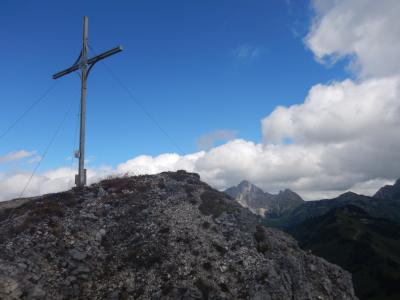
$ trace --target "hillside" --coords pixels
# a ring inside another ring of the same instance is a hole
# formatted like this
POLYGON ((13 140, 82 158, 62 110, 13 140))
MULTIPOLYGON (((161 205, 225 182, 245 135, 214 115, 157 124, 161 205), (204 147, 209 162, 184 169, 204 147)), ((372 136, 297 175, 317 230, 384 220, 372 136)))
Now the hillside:
POLYGON ((399 285, 400 279, 400 224, 394 223, 388 220, 372 217, 359 207, 350 205, 334 208, 325 215, 309 219, 299 225, 294 226, 287 229, 300 243, 304 249, 310 249, 315 254, 325 258, 331 262, 341 266, 352 273, 356 294, 361 299, 400 299, 400 289, 399 285))
POLYGON ((158 175, 109 179, 81 190, 74 189, 63 193, 51 194, 22 201, 13 206, 11 201, 0 210, 0 299, 274 299, 355 299, 350 274, 342 269, 300 249, 295 241, 285 233, 274 229, 266 229, 259 225, 259 219, 228 196, 211 188, 199 180, 198 175, 179 171, 175 173, 162 173, 158 175))
POLYGON ((400 201, 400 179, 399 179, 393 184, 395 185, 387 185, 383 187, 376 192, 374 196, 374 198, 385 200, 395 200, 400 201))

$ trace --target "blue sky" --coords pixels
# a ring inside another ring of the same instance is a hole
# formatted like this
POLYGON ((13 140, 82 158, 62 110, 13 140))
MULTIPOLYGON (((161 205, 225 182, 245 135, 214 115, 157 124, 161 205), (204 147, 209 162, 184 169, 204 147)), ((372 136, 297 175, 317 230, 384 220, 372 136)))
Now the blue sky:
MULTIPOLYGON (((21 112, 40 96, 53 83, 50 75, 71 65, 80 51, 81 44, 82 16, 89 15, 89 42, 96 52, 100 52, 121 44, 125 51, 96 65, 88 81, 87 155, 93 167, 104 164, 113 165, 139 154, 155 155, 166 152, 192 153, 197 150, 196 141, 201 135, 221 129, 235 130, 238 137, 257 142, 261 140, 260 121, 278 105, 288 105, 302 101, 313 84, 343 78, 346 74, 341 64, 328 68, 316 62, 311 52, 304 47, 303 39, 310 25, 312 11, 308 1, 272 1, 2 1, 0 5, 0 35, 3 43, 0 49, 2 70, 0 74, 2 107, 0 121, 0 131, 5 130, 21 112), (104 63, 129 87, 138 99, 179 146, 179 151, 139 108, 111 76, 104 63)), ((66 164, 66 158, 71 155, 75 139, 80 85, 78 76, 71 74, 60 79, 53 91, 0 141, 0 155, 21 149, 42 153, 60 119, 73 101, 73 109, 42 165, 41 170, 66 164)))
MULTIPOLYGON (((259 121, 278 105, 286 105, 302 101, 311 85, 345 76, 340 66, 328 68, 317 63, 302 41, 307 31, 312 13, 308 1, 274 1, 204 1, 2 1, 0 5, 0 35, 3 42, 0 51, 2 64, 0 97, 2 101, 0 129, 5 130, 14 119, 52 84, 51 75, 73 63, 80 50, 82 15, 89 15, 89 42, 95 51, 100 52, 120 44, 124 45, 124 51, 104 62, 133 92, 163 128, 176 142, 180 149, 176 148, 129 97, 109 73, 103 62, 99 63, 92 72, 88 84, 88 108, 87 153, 92 165, 115 164, 136 155, 183 151, 182 154, 196 151, 196 139, 201 135, 220 129, 235 130, 238 137, 258 142, 261 138, 259 121)), ((63 164, 73 149, 79 97, 79 78, 74 74, 59 79, 56 88, 1 141, 0 153, 5 154, 19 149, 34 150, 41 155, 60 119, 72 101, 77 102, 41 167, 48 168, 63 164)))
POLYGON ((380 187, 400 178, 400 141, 397 136, 400 125, 400 41, 400 2, 396 0, 361 0, 177 1, 7 1, 0 2, 1 71, 0 76, 0 135, 39 97, 56 82, 56 86, 42 102, 36 106, 5 136, 0 139, 0 201, 20 196, 22 190, 26 196, 64 190, 73 186, 76 160, 71 157, 78 144, 78 116, 80 81, 76 73, 53 81, 51 75, 72 65, 81 50, 82 16, 89 15, 89 41, 96 54, 121 44, 124 51, 96 65, 88 80, 88 100, 86 153, 89 184, 112 174, 151 174, 182 169, 198 173, 204 181, 221 190, 247 179, 270 193, 289 188, 297 192, 306 199, 318 199, 336 196, 350 190, 371 196, 380 187), (58 125, 69 107, 73 108, 42 163, 38 163, 58 125), (155 124, 111 75, 109 70, 118 77, 162 129, 155 124), (163 131, 173 139, 173 144, 163 131))

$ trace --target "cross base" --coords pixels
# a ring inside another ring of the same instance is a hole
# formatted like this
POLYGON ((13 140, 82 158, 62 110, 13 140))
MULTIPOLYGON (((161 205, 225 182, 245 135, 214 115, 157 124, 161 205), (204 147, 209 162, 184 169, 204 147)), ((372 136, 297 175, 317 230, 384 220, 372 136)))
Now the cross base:
POLYGON ((77 187, 81 187, 85 186, 87 182, 87 178, 86 173, 87 175, 86 169, 83 169, 83 173, 79 174, 76 174, 75 177, 75 183, 77 187))

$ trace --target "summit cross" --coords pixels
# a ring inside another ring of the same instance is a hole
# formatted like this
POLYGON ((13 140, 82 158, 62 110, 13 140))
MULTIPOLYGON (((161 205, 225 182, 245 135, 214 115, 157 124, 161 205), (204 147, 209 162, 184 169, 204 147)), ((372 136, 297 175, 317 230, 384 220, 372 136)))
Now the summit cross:
POLYGON ((85 146, 85 136, 86 114, 86 104, 87 78, 93 66, 99 61, 117 53, 123 50, 122 46, 116 47, 94 57, 88 59, 88 16, 83 16, 83 40, 81 53, 78 58, 72 66, 53 75, 53 79, 57 79, 74 71, 80 70, 81 86, 80 120, 80 137, 79 150, 75 152, 75 157, 79 159, 78 173, 75 177, 75 183, 77 187, 82 187, 86 185, 86 169, 84 168, 85 146))

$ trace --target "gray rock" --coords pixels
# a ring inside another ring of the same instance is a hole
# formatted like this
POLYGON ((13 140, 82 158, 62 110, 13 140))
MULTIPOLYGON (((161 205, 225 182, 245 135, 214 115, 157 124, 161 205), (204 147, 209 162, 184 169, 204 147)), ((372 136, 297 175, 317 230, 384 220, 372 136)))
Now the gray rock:
POLYGON ((99 187, 97 195, 97 197, 101 197, 99 198, 106 196, 107 194, 107 192, 101 187, 99 187))
POLYGON ((80 261, 84 260, 87 256, 87 254, 86 253, 75 248, 69 251, 70 256, 74 259, 78 261, 80 261))
POLYGON ((77 279, 78 278, 72 275, 70 276, 69 276, 65 279, 64 284, 67 286, 69 286, 74 283, 77 279))
POLYGON ((296 193, 288 189, 281 191, 277 194, 272 194, 265 192, 255 185, 245 180, 236 186, 228 188, 225 192, 236 200, 238 203, 247 208, 254 213, 266 218, 270 216, 276 217, 281 216, 286 213, 293 210, 304 203, 304 200, 296 193))
POLYGON ((31 296, 32 299, 44 299, 46 296, 46 292, 38 285, 36 285, 33 290, 30 296, 31 296))
POLYGON ((106 230, 102 228, 102 229, 99 230, 96 234, 96 240, 100 241, 105 234, 106 234, 106 230))
POLYGON ((21 289, 20 290, 20 285, 18 281, 12 278, 7 277, 3 276, 0 276, 0 299, 8 299, 12 300, 16 299, 20 299, 23 293, 21 289))
POLYGON ((90 268, 88 266, 81 264, 83 265, 79 265, 76 269, 75 268, 72 272, 73 275, 78 275, 90 273, 90 268))
POLYGON ((157 175, 117 178, 102 181, 87 190, 99 190, 90 199, 77 189, 61 193, 47 195, 29 200, 14 210, 12 216, 5 222, 0 223, 1 242, 4 246, 0 252, 0 299, 19 299, 25 295, 34 299, 132 299, 306 299, 336 299, 351 300, 355 299, 350 273, 340 268, 301 250, 292 238, 279 230, 267 229, 259 225, 260 219, 226 195, 213 189, 199 180, 198 175, 181 171, 161 173, 157 175), (32 214, 40 214, 40 218, 28 218, 32 214), (110 192, 103 198, 101 189, 110 192), (39 231, 45 234, 31 234, 39 231))

